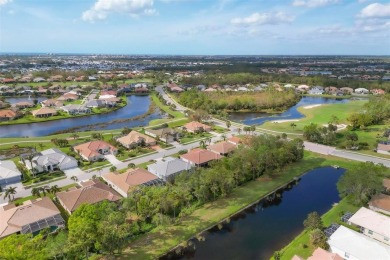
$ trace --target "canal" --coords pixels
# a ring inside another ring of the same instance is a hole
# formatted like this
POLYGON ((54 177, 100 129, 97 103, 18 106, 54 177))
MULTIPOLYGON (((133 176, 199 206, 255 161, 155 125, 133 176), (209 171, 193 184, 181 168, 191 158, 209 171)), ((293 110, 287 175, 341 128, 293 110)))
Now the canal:
POLYGON ((230 222, 223 224, 219 227, 215 227, 203 234, 205 239, 202 243, 196 239, 190 240, 192 245, 181 255, 170 253, 162 259, 268 259, 272 256, 274 252, 281 249, 296 237, 303 229, 303 222, 309 213, 315 211, 322 215, 330 209, 334 203, 338 203, 339 199, 336 183, 345 170, 331 167, 324 167, 315 169, 305 174, 296 185, 278 191, 274 201, 264 200, 231 218, 230 222))
MULTIPOLYGON (((89 116, 64 119, 59 120, 28 124, 6 125, 0 126, 0 137, 4 137, 43 136, 48 135, 71 128, 80 127, 77 131, 94 130, 103 130, 116 129, 124 127, 146 126, 153 119, 161 118, 162 116, 159 110, 152 114, 142 119, 132 121, 111 123, 91 129, 88 125, 103 123, 107 123, 114 120, 126 119, 142 115, 148 111, 151 100, 149 96, 140 96, 132 95, 127 97, 127 104, 125 107, 109 113, 89 116)), ((9 102, 14 103, 27 100, 27 98, 13 98, 8 100, 9 102)))
POLYGON ((229 114, 229 119, 233 121, 240 122, 244 124, 251 125, 258 125, 262 124, 267 121, 280 120, 297 119, 302 118, 305 116, 298 111, 298 107, 302 106, 306 106, 320 104, 335 104, 346 103, 350 101, 349 99, 341 99, 318 97, 313 97, 305 96, 294 106, 282 113, 270 114, 272 113, 244 112, 246 113, 240 112, 233 112, 229 114))

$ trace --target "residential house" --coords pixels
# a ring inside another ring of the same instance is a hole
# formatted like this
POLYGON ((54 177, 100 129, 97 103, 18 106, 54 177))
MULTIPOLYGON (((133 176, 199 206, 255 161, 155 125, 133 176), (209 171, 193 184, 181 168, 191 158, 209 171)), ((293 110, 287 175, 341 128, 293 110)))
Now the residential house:
POLYGON ((91 112, 91 109, 85 106, 86 105, 74 104, 71 104, 61 107, 61 109, 71 115, 83 114, 87 114, 91 112))
POLYGON ((0 239, 13 234, 31 234, 47 228, 54 229, 65 227, 65 222, 59 210, 51 200, 49 197, 37 198, 39 199, 25 201, 22 205, 17 207, 13 204, 5 205, 7 206, 0 207, 0 239))
POLYGON ((161 128, 159 129, 145 129, 145 134, 149 135, 155 138, 157 138, 157 137, 162 141, 168 143, 170 143, 176 140, 178 140, 179 137, 179 133, 170 128, 161 128))
POLYGON ((370 92, 375 95, 384 95, 385 93, 385 91, 381 89, 372 89, 370 92))
POLYGON ((349 95, 353 94, 354 90, 352 88, 348 87, 343 87, 339 89, 341 90, 340 91, 345 94, 349 95))
POLYGON ((20 182, 22 177, 22 173, 20 172, 15 164, 12 160, 2 160, 4 161, 0 161, 0 186, 12 183, 16 183, 20 182))
POLYGON ((57 97, 57 101, 64 101, 69 102, 74 101, 78 99, 78 95, 76 94, 68 93, 66 93, 64 94, 58 98, 57 97))
POLYGON ((230 142, 226 141, 224 141, 208 146, 207 149, 215 153, 226 156, 227 155, 234 151, 236 149, 236 145, 230 142))
POLYGON ((148 136, 143 134, 136 131, 131 131, 130 133, 125 136, 124 136, 117 138, 117 141, 123 145, 125 147, 129 149, 135 148, 137 146, 152 146, 157 144, 156 140, 148 136))
POLYGON ((92 99, 85 103, 85 106, 88 108, 99 108, 104 107, 106 106, 106 102, 104 100, 100 100, 92 99))
POLYGON ((4 108, 8 106, 9 105, 5 102, 0 100, 0 108, 4 108))
POLYGON ((378 143, 376 151, 378 152, 376 153, 386 154, 390 154, 390 141, 382 141, 378 143))
POLYGON ((307 85, 300 85, 295 89, 301 92, 305 92, 309 90, 311 88, 307 85))
POLYGON ((104 98, 113 97, 117 97, 117 91, 113 90, 104 90, 100 92, 100 98, 101 96, 104 100, 104 98))
POLYGON ((33 102, 23 101, 24 102, 19 102, 14 104, 14 107, 16 107, 20 109, 30 108, 34 107, 34 103, 33 102))
POLYGON ((390 196, 385 194, 380 194, 372 198, 368 204, 369 208, 374 211, 383 213, 387 215, 390 215, 390 196))
POLYGON ((295 89, 295 86, 291 84, 286 84, 285 83, 284 88, 288 88, 288 89, 292 88, 295 89))
POLYGON ((229 138, 228 137, 227 141, 235 145, 240 145, 238 144, 242 143, 242 139, 241 138, 236 136, 233 136, 229 138))
POLYGON ((94 140, 96 141, 92 141, 77 145, 73 147, 74 151, 78 153, 84 160, 91 161, 96 161, 100 159, 104 159, 104 155, 112 154, 114 155, 118 152, 117 148, 110 144, 106 142, 99 140, 94 140))
POLYGON ((321 86, 315 86, 311 88, 308 92, 308 94, 315 95, 322 95, 324 92, 324 88, 321 86))
POLYGON ((30 162, 25 156, 23 159, 26 166, 29 170, 33 169, 37 173, 48 171, 60 170, 62 171, 73 168, 78 167, 78 163, 76 159, 66 154, 60 150, 56 148, 52 148, 40 152, 34 155, 30 162))
POLYGON ((357 88, 356 90, 355 88, 355 93, 358 94, 368 94, 369 92, 369 90, 364 88, 357 88))
POLYGON ((209 132, 213 129, 211 127, 207 125, 196 121, 193 121, 186 124, 185 124, 183 128, 185 128, 187 132, 195 133, 202 132, 209 132))
POLYGON ((47 81, 43 78, 41 77, 37 77, 33 79, 33 82, 37 83, 39 82, 43 82, 47 81))
POLYGON ((0 110, 0 122, 5 121, 13 120, 19 117, 19 115, 16 111, 9 109, 3 109, 5 110, 0 110))
POLYGON ((157 176, 151 173, 144 169, 140 168, 130 169, 125 172, 121 174, 115 173, 108 173, 103 175, 102 178, 115 190, 124 197, 127 197, 129 192, 138 186, 148 186, 155 185, 161 183, 157 176))
POLYGON ((98 203, 104 201, 109 201, 114 202, 120 200, 120 196, 117 192, 112 189, 107 185, 97 180, 88 180, 80 183, 81 187, 79 188, 73 188, 68 191, 58 192, 56 195, 60 203, 67 212, 71 214, 79 207, 83 204, 93 204, 98 203))
MULTIPOLYGON (((313 253, 309 258, 308 256, 307 260, 343 260, 343 258, 339 255, 338 254, 329 252, 319 247, 313 252, 313 253)), ((294 260, 304 260, 304 258, 294 255, 295 256, 291 259, 294 260)))
POLYGON ((45 107, 39 109, 31 111, 32 115, 35 117, 41 118, 45 117, 49 117, 57 115, 57 111, 53 109, 45 107))
POLYGON ((387 245, 364 235, 346 227, 341 225, 328 239, 328 243, 330 247, 330 251, 337 254, 345 259, 354 260, 359 260, 376 259, 380 260, 385 259, 390 259, 390 247, 387 245))
POLYGON ((42 107, 59 107, 63 106, 63 102, 55 100, 56 99, 47 99, 49 100, 45 100, 41 102, 42 107))
POLYGON ((245 92, 249 91, 249 89, 245 87, 241 86, 237 88, 236 91, 245 92))
POLYGON ((193 165, 196 166, 206 166, 211 161, 221 159, 222 157, 220 154, 207 150, 199 148, 196 148, 187 153, 180 156, 180 157, 183 161, 188 162, 193 165))
POLYGON ((337 87, 331 86, 330 87, 326 87, 325 90, 326 93, 332 95, 338 95, 336 94, 340 91, 339 90, 337 87))
POLYGON ((166 181, 178 174, 185 171, 189 171, 192 167, 192 165, 188 162, 186 162, 180 159, 171 157, 167 157, 156 160, 156 163, 155 163, 148 165, 148 171, 154 174, 164 181, 166 181))
POLYGON ((207 92, 215 92, 218 90, 213 88, 209 87, 211 88, 208 88, 202 91, 207 92))
POLYGON ((170 90, 171 92, 180 93, 184 91, 185 90, 178 86, 174 87, 171 87, 170 90))
POLYGON ((362 207, 348 220, 348 223, 356 226, 360 227, 360 231, 365 235, 372 238, 377 240, 390 246, 390 217, 383 215, 372 210, 362 207))

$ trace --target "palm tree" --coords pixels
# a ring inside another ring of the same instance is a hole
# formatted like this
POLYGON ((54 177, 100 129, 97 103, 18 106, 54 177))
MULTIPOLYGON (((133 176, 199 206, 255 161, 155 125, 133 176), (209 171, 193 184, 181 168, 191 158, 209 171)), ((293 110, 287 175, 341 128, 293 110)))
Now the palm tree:
POLYGON ((16 188, 17 187, 10 187, 6 189, 5 190, 4 199, 8 198, 8 201, 13 201, 14 199, 14 195, 17 193, 16 188))
POLYGON ((50 187, 46 185, 47 186, 43 186, 38 189, 42 192, 43 196, 46 196, 46 193, 50 193, 50 187))
POLYGON ((38 188, 34 187, 33 189, 32 187, 31 194, 36 197, 40 197, 41 196, 40 189, 41 188, 38 188))
POLYGON ((205 142, 208 142, 209 146, 210 145, 212 140, 211 137, 209 137, 205 139, 205 142))
POLYGON ((290 126, 293 130, 297 125, 295 123, 291 123, 290 126))
POLYGON ((79 138, 79 135, 75 133, 74 133, 70 136, 75 140, 79 138))
POLYGON ((78 178, 76 176, 72 176, 70 179, 74 181, 75 183, 78 182, 78 178))
POLYGON ((201 148, 205 148, 205 141, 203 140, 202 139, 199 143, 199 144, 201 148))
POLYGON ((224 135, 221 135, 221 139, 224 141, 226 141, 226 137, 227 139, 226 135, 222 134, 224 135))
POLYGON ((50 193, 55 194, 58 192, 62 191, 61 190, 58 186, 59 185, 53 185, 52 187, 51 185, 50 192, 50 193))
POLYGON ((241 133, 242 129, 240 128, 237 129, 239 136, 241 133))

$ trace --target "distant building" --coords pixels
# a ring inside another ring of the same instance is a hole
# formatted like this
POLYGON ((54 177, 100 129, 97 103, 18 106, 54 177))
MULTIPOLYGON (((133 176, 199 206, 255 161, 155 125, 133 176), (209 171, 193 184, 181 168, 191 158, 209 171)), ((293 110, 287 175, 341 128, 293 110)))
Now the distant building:
POLYGON ((57 115, 57 111, 53 109, 45 107, 38 109, 31 112, 34 117, 42 118, 45 117, 49 117, 57 115))
POLYGON ((133 130, 128 134, 119 138, 117 138, 117 141, 125 147, 129 149, 131 149, 141 145, 148 146, 152 146, 157 144, 155 143, 157 143, 155 139, 143 134, 133 130))
POLYGON ((156 160, 156 163, 155 163, 148 165, 148 171, 154 174, 165 181, 166 181, 176 175, 184 171, 188 171, 192 168, 191 164, 180 159, 171 157, 167 157, 156 160))
POLYGON ((369 92, 369 90, 364 88, 357 88, 356 90, 355 88, 355 93, 360 94, 368 94, 369 92))
POLYGON ((74 151, 78 153, 82 158, 88 161, 96 161, 100 159, 104 159, 104 155, 112 154, 114 155, 117 153, 118 149, 112 145, 106 142, 99 140, 94 140, 96 141, 92 141, 77 145, 73 147, 74 151))
POLYGON ((158 137, 161 141, 168 143, 170 143, 178 139, 179 133, 170 128, 162 128, 158 129, 145 129, 145 134, 149 135, 156 138, 158 137))
POLYGON ((194 121, 193 121, 184 125, 185 130, 192 133, 203 132, 209 132, 211 131, 211 127, 202 123, 194 121))
POLYGON ((207 149, 213 152, 217 153, 221 155, 227 155, 234 151, 236 149, 236 145, 231 142, 227 141, 224 141, 208 146, 207 149))
POLYGON ((376 149, 378 153, 385 154, 390 154, 389 151, 390 153, 390 141, 382 141, 378 143, 377 148, 378 149, 376 149))

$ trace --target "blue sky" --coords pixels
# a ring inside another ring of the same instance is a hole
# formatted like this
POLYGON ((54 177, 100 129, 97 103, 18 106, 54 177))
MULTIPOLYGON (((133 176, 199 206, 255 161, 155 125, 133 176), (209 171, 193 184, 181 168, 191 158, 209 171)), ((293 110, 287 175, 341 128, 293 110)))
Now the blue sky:
POLYGON ((390 2, 377 0, 218 0, 0 0, 0 52, 41 52, 64 53, 141 54, 231 55, 305 55, 390 55, 390 2))

